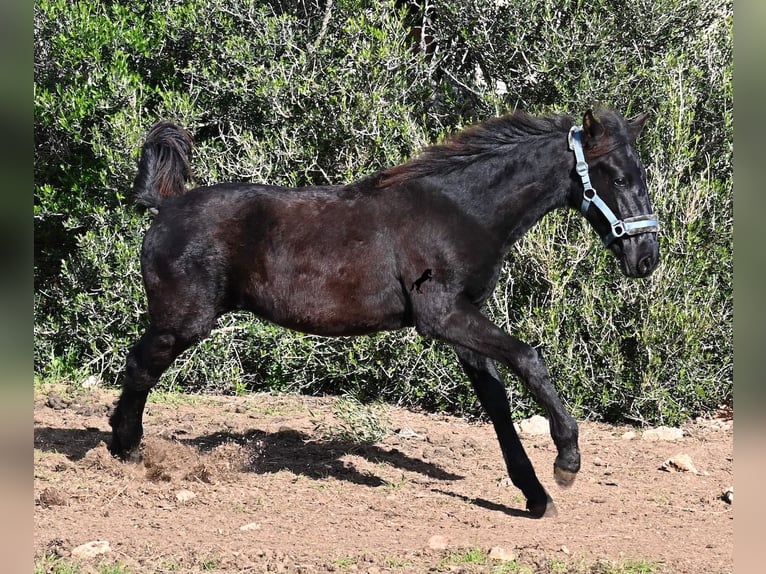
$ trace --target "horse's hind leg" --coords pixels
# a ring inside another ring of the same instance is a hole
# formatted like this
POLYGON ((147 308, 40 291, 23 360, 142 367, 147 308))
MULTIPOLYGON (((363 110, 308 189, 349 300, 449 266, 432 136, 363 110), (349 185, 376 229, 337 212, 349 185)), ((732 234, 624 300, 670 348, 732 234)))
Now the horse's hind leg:
POLYGON ((113 430, 110 452, 123 460, 139 458, 138 447, 143 434, 142 420, 144 407, 150 390, 155 386, 162 374, 183 351, 209 334, 214 322, 214 316, 204 317, 199 313, 171 322, 165 321, 161 328, 153 324, 130 351, 127 358, 123 382, 123 390, 109 422, 113 430))
POLYGON ((138 447, 143 433, 142 420, 144 407, 150 390, 158 381, 162 374, 183 349, 176 336, 170 333, 155 332, 150 328, 132 348, 128 354, 123 381, 123 390, 116 407, 109 421, 113 431, 112 439, 109 449, 112 454, 124 460, 138 458, 138 447))
POLYGON ((532 515, 539 517, 544 515, 553 516, 556 512, 553 502, 536 476, 534 469, 521 443, 512 421, 510 407, 503 382, 492 360, 463 347, 457 346, 456 350, 462 366, 471 381, 481 403, 493 424, 506 464, 512 483, 523 492, 527 499, 527 508, 532 515))

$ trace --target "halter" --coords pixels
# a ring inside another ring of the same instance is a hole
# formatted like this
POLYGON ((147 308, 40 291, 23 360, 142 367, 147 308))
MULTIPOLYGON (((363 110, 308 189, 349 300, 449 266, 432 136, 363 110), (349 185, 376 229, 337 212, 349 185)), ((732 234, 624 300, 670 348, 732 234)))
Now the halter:
POLYGON ((613 212, 598 194, 591 184, 589 176, 589 169, 585 159, 582 144, 582 128, 574 125, 570 130, 568 139, 570 149, 574 151, 576 162, 576 170, 582 181, 584 189, 583 194, 583 200, 580 208, 581 214, 586 215, 591 204, 595 205, 611 226, 611 231, 601 238, 606 248, 618 238, 624 235, 631 236, 651 232, 657 232, 659 228, 658 217, 654 214, 650 214, 618 219, 613 212))

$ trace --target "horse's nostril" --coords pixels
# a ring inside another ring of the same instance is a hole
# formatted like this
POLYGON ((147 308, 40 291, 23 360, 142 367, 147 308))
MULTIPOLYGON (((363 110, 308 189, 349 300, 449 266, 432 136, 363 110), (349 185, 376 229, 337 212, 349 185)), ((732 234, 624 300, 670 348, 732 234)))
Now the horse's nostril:
POLYGON ((639 277, 645 277, 650 274, 653 270, 655 265, 655 261, 653 255, 645 255, 638 263, 637 269, 639 277))

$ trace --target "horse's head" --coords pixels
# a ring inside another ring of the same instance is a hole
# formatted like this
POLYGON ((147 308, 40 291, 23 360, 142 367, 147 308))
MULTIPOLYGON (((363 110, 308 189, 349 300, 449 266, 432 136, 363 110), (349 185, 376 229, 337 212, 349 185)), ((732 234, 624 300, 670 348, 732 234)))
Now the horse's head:
POLYGON ((575 186, 576 192, 572 202, 579 208, 606 245, 618 259, 623 273, 630 277, 647 277, 653 272, 659 262, 658 221, 652 210, 646 183, 646 171, 633 145, 648 118, 648 114, 641 114, 626 120, 613 111, 605 110, 598 120, 590 110, 584 114, 582 127, 574 127, 570 133, 570 146, 577 160, 576 169, 581 184, 575 186))

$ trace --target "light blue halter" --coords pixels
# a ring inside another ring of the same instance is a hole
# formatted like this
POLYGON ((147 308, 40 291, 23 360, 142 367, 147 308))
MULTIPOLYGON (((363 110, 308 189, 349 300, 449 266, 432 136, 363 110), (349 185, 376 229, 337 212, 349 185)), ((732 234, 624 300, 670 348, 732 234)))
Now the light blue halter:
POLYGON ((574 125, 570 130, 568 139, 570 149, 574 151, 576 162, 576 170, 583 183, 583 199, 580 210, 585 216, 592 203, 599 210, 609 223, 612 230, 602 237, 603 244, 607 247, 618 238, 624 235, 631 236, 651 232, 657 232, 659 228, 659 221, 655 214, 641 215, 620 220, 598 194, 591 184, 589 176, 589 169, 585 160, 582 143, 582 128, 574 125))

